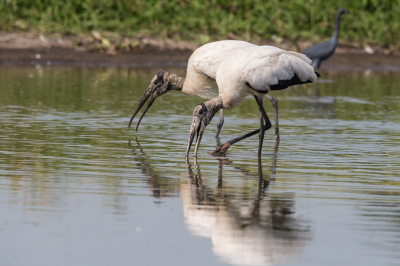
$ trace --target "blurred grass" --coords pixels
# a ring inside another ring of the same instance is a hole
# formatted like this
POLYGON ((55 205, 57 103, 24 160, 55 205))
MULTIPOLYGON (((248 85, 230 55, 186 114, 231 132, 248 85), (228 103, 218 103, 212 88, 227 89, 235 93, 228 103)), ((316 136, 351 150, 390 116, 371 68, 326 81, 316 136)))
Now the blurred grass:
POLYGON ((38 30, 44 34, 56 32, 64 34, 73 34, 86 33, 92 30, 115 32, 126 36, 141 34, 178 40, 190 40, 203 43, 213 40, 230 38, 235 39, 254 40, 258 41, 268 39, 278 40, 283 39, 293 43, 299 40, 321 41, 332 35, 337 9, 342 6, 351 12, 342 18, 341 40, 345 42, 362 44, 366 43, 377 44, 384 46, 400 44, 400 0, 364 0, 350 1, 302 0, 284 1, 274 0, 268 1, 246 0, 227 1, 217 0, 208 1, 202 0, 64 0, 0 0, 0 30, 12 31, 17 30, 38 30))

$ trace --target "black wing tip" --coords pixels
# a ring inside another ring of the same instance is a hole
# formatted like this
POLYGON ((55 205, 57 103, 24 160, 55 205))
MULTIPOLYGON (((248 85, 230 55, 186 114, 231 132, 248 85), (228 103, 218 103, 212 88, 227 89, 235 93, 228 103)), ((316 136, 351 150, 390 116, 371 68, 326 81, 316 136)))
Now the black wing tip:
MULTIPOLYGON (((282 90, 294 85, 298 85, 303 84, 310 83, 314 82, 311 79, 304 82, 299 79, 296 73, 294 76, 289 80, 278 80, 278 84, 273 85, 269 85, 271 91, 272 90, 282 90)), ((262 93, 268 93, 268 91, 266 90, 264 91, 258 90, 254 88, 247 82, 245 82, 245 85, 257 92, 262 93)), ((316 73, 317 77, 321 77, 321 75, 317 72, 315 70, 315 75, 316 73)))

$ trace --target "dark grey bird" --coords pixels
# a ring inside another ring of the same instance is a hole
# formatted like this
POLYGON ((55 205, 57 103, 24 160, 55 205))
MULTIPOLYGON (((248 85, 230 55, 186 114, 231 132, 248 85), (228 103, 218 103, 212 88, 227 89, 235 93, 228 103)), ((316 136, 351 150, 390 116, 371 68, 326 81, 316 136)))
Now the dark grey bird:
POLYGON ((328 40, 324 42, 320 43, 317 44, 301 52, 301 53, 306 55, 307 56, 313 61, 313 65, 315 68, 319 68, 322 61, 326 60, 327 59, 334 54, 338 41, 338 38, 340 26, 340 20, 342 15, 344 14, 348 14, 349 12, 343 8, 340 8, 337 15, 335 24, 336 24, 335 30, 333 36, 328 40))

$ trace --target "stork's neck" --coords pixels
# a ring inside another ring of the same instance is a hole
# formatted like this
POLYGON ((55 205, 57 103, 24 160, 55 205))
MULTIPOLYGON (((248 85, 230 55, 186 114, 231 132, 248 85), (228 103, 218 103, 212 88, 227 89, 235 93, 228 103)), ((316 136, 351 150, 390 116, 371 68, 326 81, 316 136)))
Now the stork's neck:
POLYGON ((176 76, 175 74, 172 74, 168 76, 168 82, 169 88, 170 90, 174 90, 181 91, 183 86, 184 82, 185 79, 181 77, 176 76))
POLYGON ((334 34, 333 36, 337 43, 339 33, 340 25, 340 21, 342 13, 340 11, 337 15, 335 25, 335 29, 334 34))
POLYGON ((208 110, 212 111, 213 115, 214 114, 220 110, 222 107, 223 109, 223 103, 222 96, 218 96, 204 103, 206 106, 208 110))

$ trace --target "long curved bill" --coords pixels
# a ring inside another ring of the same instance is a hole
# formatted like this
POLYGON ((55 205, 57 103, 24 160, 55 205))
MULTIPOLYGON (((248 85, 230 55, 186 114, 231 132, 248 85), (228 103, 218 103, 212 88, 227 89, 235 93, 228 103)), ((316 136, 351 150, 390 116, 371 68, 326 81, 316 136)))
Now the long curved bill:
POLYGON ((137 132, 139 125, 142 119, 148 110, 154 102, 157 97, 156 93, 154 93, 148 103, 145 109, 139 119, 137 123, 137 125, 135 131, 137 132))
POLYGON ((205 126, 203 123, 201 123, 200 128, 197 135, 197 139, 194 153, 194 158, 197 158, 197 154, 200 143, 204 132, 205 126))
POLYGON ((194 138, 197 132, 197 137, 194 155, 195 159, 197 156, 197 152, 204 132, 205 126, 205 125, 199 118, 195 117, 194 117, 192 122, 191 129, 189 135, 187 147, 186 152, 186 159, 188 159, 191 146, 193 142, 194 138))
MULTIPOLYGON (((155 91, 156 88, 149 86, 140 101, 131 118, 129 122, 128 128, 130 128, 132 122, 136 115, 149 98, 152 96, 155 91)), ((153 96, 146 108, 145 111, 140 118, 140 119, 136 128, 136 132, 137 131, 140 121, 146 112, 154 101, 156 97, 153 96)))

